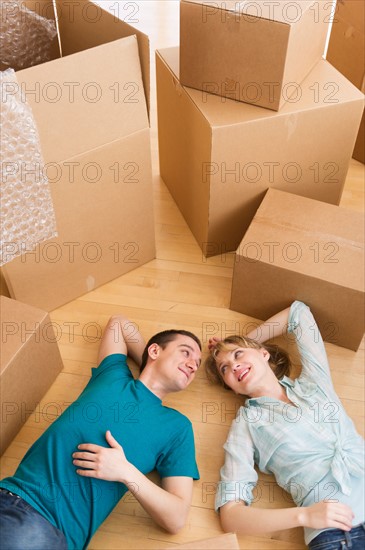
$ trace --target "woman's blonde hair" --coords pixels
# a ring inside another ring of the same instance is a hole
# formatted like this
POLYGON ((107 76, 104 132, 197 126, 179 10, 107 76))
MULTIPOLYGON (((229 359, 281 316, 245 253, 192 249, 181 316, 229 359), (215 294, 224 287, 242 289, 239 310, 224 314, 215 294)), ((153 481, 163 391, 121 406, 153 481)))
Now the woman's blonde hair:
POLYGON ((242 336, 233 335, 225 338, 217 343, 205 361, 205 368, 208 380, 222 386, 226 389, 231 389, 224 381, 217 367, 216 357, 220 351, 230 351, 239 347, 245 348, 264 349, 270 353, 269 364, 275 375, 279 380, 285 376, 289 376, 290 373, 291 363, 289 356, 286 351, 275 344, 260 344, 255 340, 242 336))

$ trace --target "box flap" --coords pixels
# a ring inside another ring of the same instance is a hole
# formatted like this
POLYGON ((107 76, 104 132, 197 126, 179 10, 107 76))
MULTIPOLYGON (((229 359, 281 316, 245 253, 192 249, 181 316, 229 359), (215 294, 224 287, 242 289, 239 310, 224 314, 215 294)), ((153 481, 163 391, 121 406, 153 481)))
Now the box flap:
MULTIPOLYGON (((227 126, 265 119, 293 114, 306 110, 316 109, 356 100, 363 100, 363 94, 337 70, 324 60, 320 60, 300 86, 298 84, 298 97, 293 97, 277 112, 240 102, 228 99, 201 91, 186 87, 184 88, 193 101, 213 128, 227 126)), ((180 75, 179 66, 179 47, 158 50, 178 79, 180 75)))
POLYGON ((102 48, 93 48, 22 71, 17 72, 18 83, 26 93, 26 99, 32 108, 39 132, 45 162, 58 162, 94 149, 143 129, 149 126, 136 37, 133 36, 105 44, 102 48))
POLYGON ((237 250, 237 254, 242 255, 252 262, 258 261, 300 273, 359 291, 364 292, 364 214, 274 189, 269 189, 241 243, 237 250))
POLYGON ((112 9, 113 13, 106 12, 99 4, 85 0, 74 2, 67 0, 55 0, 62 53, 63 57, 69 55, 113 41, 133 35, 137 36, 145 93, 148 107, 150 102, 150 52, 148 36, 130 24, 134 24, 133 10, 134 4, 130 3, 129 10, 124 9, 128 6, 123 6, 124 12, 117 1, 108 9, 112 9))
POLYGON ((42 310, 15 300, 8 298, 4 296, 0 296, 1 326, 1 340, 2 344, 0 368, 0 375, 5 369, 10 361, 39 328, 39 325, 48 314, 42 310))
POLYGON ((286 0, 280 0, 260 2, 249 0, 226 0, 222 1, 218 0, 182 0, 182 2, 201 4, 203 16, 209 17, 209 13, 215 12, 218 9, 225 10, 236 13, 244 14, 249 16, 267 19, 289 25, 293 25, 300 20, 304 13, 312 9, 314 18, 316 13, 313 7, 315 0, 297 0, 293 2, 286 0))
MULTIPOLYGON (((361 89, 364 80, 365 72, 365 37, 364 32, 355 27, 353 23, 344 19, 336 14, 336 18, 333 24, 327 54, 327 60, 358 88, 361 89)), ((365 6, 365 2, 359 2, 365 6)))
POLYGON ((33 11, 42 17, 49 19, 55 20, 55 11, 54 7, 53 0, 23 0, 22 5, 28 9, 33 11))

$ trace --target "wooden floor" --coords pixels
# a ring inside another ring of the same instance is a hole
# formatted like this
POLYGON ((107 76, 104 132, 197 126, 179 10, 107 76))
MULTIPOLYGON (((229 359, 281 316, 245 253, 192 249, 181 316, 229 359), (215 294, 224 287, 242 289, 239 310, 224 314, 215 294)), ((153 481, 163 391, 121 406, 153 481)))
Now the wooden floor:
MULTIPOLYGON (((69 402, 75 399, 88 381, 91 367, 95 366, 98 344, 83 330, 87 323, 94 322, 103 327, 110 315, 121 311, 137 323, 146 338, 159 331, 169 327, 181 327, 194 331, 206 345, 208 329, 214 324, 219 333, 233 332, 252 319, 228 309, 230 295, 233 259, 232 255, 205 260, 190 231, 160 177, 158 170, 154 72, 152 72, 152 138, 157 255, 155 260, 52 312, 50 318, 62 328, 60 348, 64 364, 64 369, 36 410, 30 417, 2 458, 2 476, 11 475, 25 452, 69 402), (78 323, 72 335, 68 331, 71 322, 78 323)), ((154 524, 135 499, 127 495, 97 532, 89 546, 92 550, 125 549, 160 549, 177 546, 183 543, 215 536, 221 533, 219 522, 213 508, 215 487, 223 460, 222 446, 239 402, 237 397, 209 385, 202 368, 192 385, 184 392, 169 397, 164 404, 178 408, 193 421, 201 480, 194 483, 193 504, 186 527, 177 535, 171 536, 154 524)), ((364 436, 364 343, 357 353, 332 345, 326 344, 336 389, 360 433, 364 436)), ((150 35, 152 49, 178 44, 178 4, 177 0, 159 1, 147 0, 139 3, 140 27, 150 35)), ((263 537, 239 537, 240 549, 305 549, 301 528, 273 533, 263 537)), ((341 205, 359 211, 364 209, 364 165, 352 160, 341 205)), ((272 477, 260 474, 255 507, 286 507, 292 505, 289 496, 278 487, 272 477)))

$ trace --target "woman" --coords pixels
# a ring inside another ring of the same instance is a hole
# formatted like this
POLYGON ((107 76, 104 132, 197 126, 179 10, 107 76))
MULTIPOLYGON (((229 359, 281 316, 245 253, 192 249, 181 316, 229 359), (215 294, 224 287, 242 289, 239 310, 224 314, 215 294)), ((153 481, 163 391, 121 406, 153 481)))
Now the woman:
POLYGON ((224 447, 226 454, 216 498, 216 508, 219 512, 223 529, 240 534, 259 534, 300 526, 304 527, 306 544, 312 549, 328 550, 365 549, 364 472, 364 443, 344 409, 333 387, 324 345, 313 316, 306 305, 297 301, 290 307, 271 318, 256 331, 256 339, 233 336, 223 340, 213 339, 209 341, 210 354, 206 363, 208 377, 239 394, 248 397, 233 423, 224 447), (264 473, 274 474, 279 485, 289 492, 298 507, 279 509, 257 509, 249 506, 253 499, 252 490, 258 479, 254 464, 264 473), (295 381, 288 378, 290 361, 285 351, 273 345, 262 345, 266 340, 283 334, 285 328, 294 334, 301 358, 302 372, 295 381))

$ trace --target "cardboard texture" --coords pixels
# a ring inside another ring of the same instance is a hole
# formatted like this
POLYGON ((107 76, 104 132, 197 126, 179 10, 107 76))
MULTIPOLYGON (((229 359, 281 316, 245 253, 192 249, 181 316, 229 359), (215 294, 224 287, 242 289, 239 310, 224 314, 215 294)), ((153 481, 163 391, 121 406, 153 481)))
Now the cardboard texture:
POLYGON ((267 319, 296 300, 302 301, 310 307, 324 340, 354 350, 358 349, 364 333, 364 214, 275 190, 269 189, 236 252, 230 308, 261 320, 267 319))
POLYGON ((274 2, 259 2, 228 0, 222 1, 181 0, 180 9, 180 48, 181 78, 182 84, 222 96, 275 110, 279 110, 285 102, 295 91, 293 83, 300 84, 314 66, 323 56, 331 11, 331 4, 314 0, 299 0, 292 2, 281 0, 274 2))
MULTIPOLYGON (((76 2, 71 2, 67 0, 26 0, 21 2, 21 5, 47 19, 57 19, 58 36, 52 41, 52 58, 55 59, 63 56, 69 55, 113 41, 133 35, 137 36, 139 52, 146 98, 149 107, 150 85, 150 63, 149 40, 146 35, 129 24, 128 20, 133 21, 133 17, 120 10, 117 4, 112 14, 104 10, 98 5, 87 0, 80 0, 76 2)), ((8 2, 0 14, 5 28, 7 19, 11 17, 11 14, 20 8, 13 2, 8 2)), ((37 59, 33 59, 31 66, 37 64, 37 59)), ((6 66, 0 64, 0 70, 5 70, 6 66)), ((23 23, 26 24, 26 18, 23 23)))
POLYGON ((3 453, 43 396, 61 371, 63 366, 54 329, 47 312, 29 306, 14 300, 1 296, 0 300, 1 318, 1 336, 2 348, 0 368, 0 390, 2 406, 2 421, 0 427, 0 454, 3 453))
POLYGON ((224 534, 217 537, 202 540, 176 546, 170 548, 185 550, 239 550, 238 540, 235 534, 224 534))
MULTIPOLYGON (((127 22, 133 21, 132 10, 126 10, 121 6, 115 3, 113 13, 106 12, 98 5, 86 0, 71 2, 67 0, 56 0, 57 12, 62 55, 65 56, 102 45, 123 38, 136 35, 138 43, 138 47, 145 93, 148 109, 150 102, 150 53, 148 37, 127 22)), ((132 92, 131 88, 127 91, 132 92)))
MULTIPOLYGON (((365 31, 364 27, 365 15, 365 3, 360 0, 337 0, 335 19, 333 23, 330 38, 327 55, 327 60, 334 66, 360 90, 365 91, 365 31)), ((357 140, 355 145, 353 157, 361 162, 365 163, 365 145, 364 140, 365 128, 363 115, 357 140)))
MULTIPOLYGON (((26 91, 26 98, 32 109, 40 137, 45 166, 35 168, 46 171, 50 183, 58 230, 58 238, 41 244, 36 249, 8 263, 2 270, 12 297, 49 311, 155 258, 154 225, 152 203, 152 175, 148 115, 142 79, 137 36, 131 36, 80 51, 84 38, 86 48, 104 40, 108 27, 99 29, 98 22, 85 28, 85 20, 78 21, 76 8, 68 28, 67 2, 57 2, 58 9, 62 8, 60 23, 62 51, 71 55, 17 72, 18 85, 26 91), (74 37, 76 43, 68 44, 63 37, 74 37), (88 32, 94 35, 89 39, 88 32)), ((26 177, 26 167, 20 167, 20 177, 26 177)), ((82 1, 78 6, 92 5, 82 1)))
POLYGON ((222 98, 211 94, 202 95, 199 91, 181 86, 179 79, 179 48, 170 48, 157 52, 157 87, 160 169, 161 175, 205 255, 210 256, 236 249, 251 221, 267 189, 271 187, 334 204, 339 203, 362 113, 363 95, 346 79, 326 61, 321 60, 300 87, 301 98, 285 105, 279 113, 251 105, 230 100, 222 104, 222 98))

